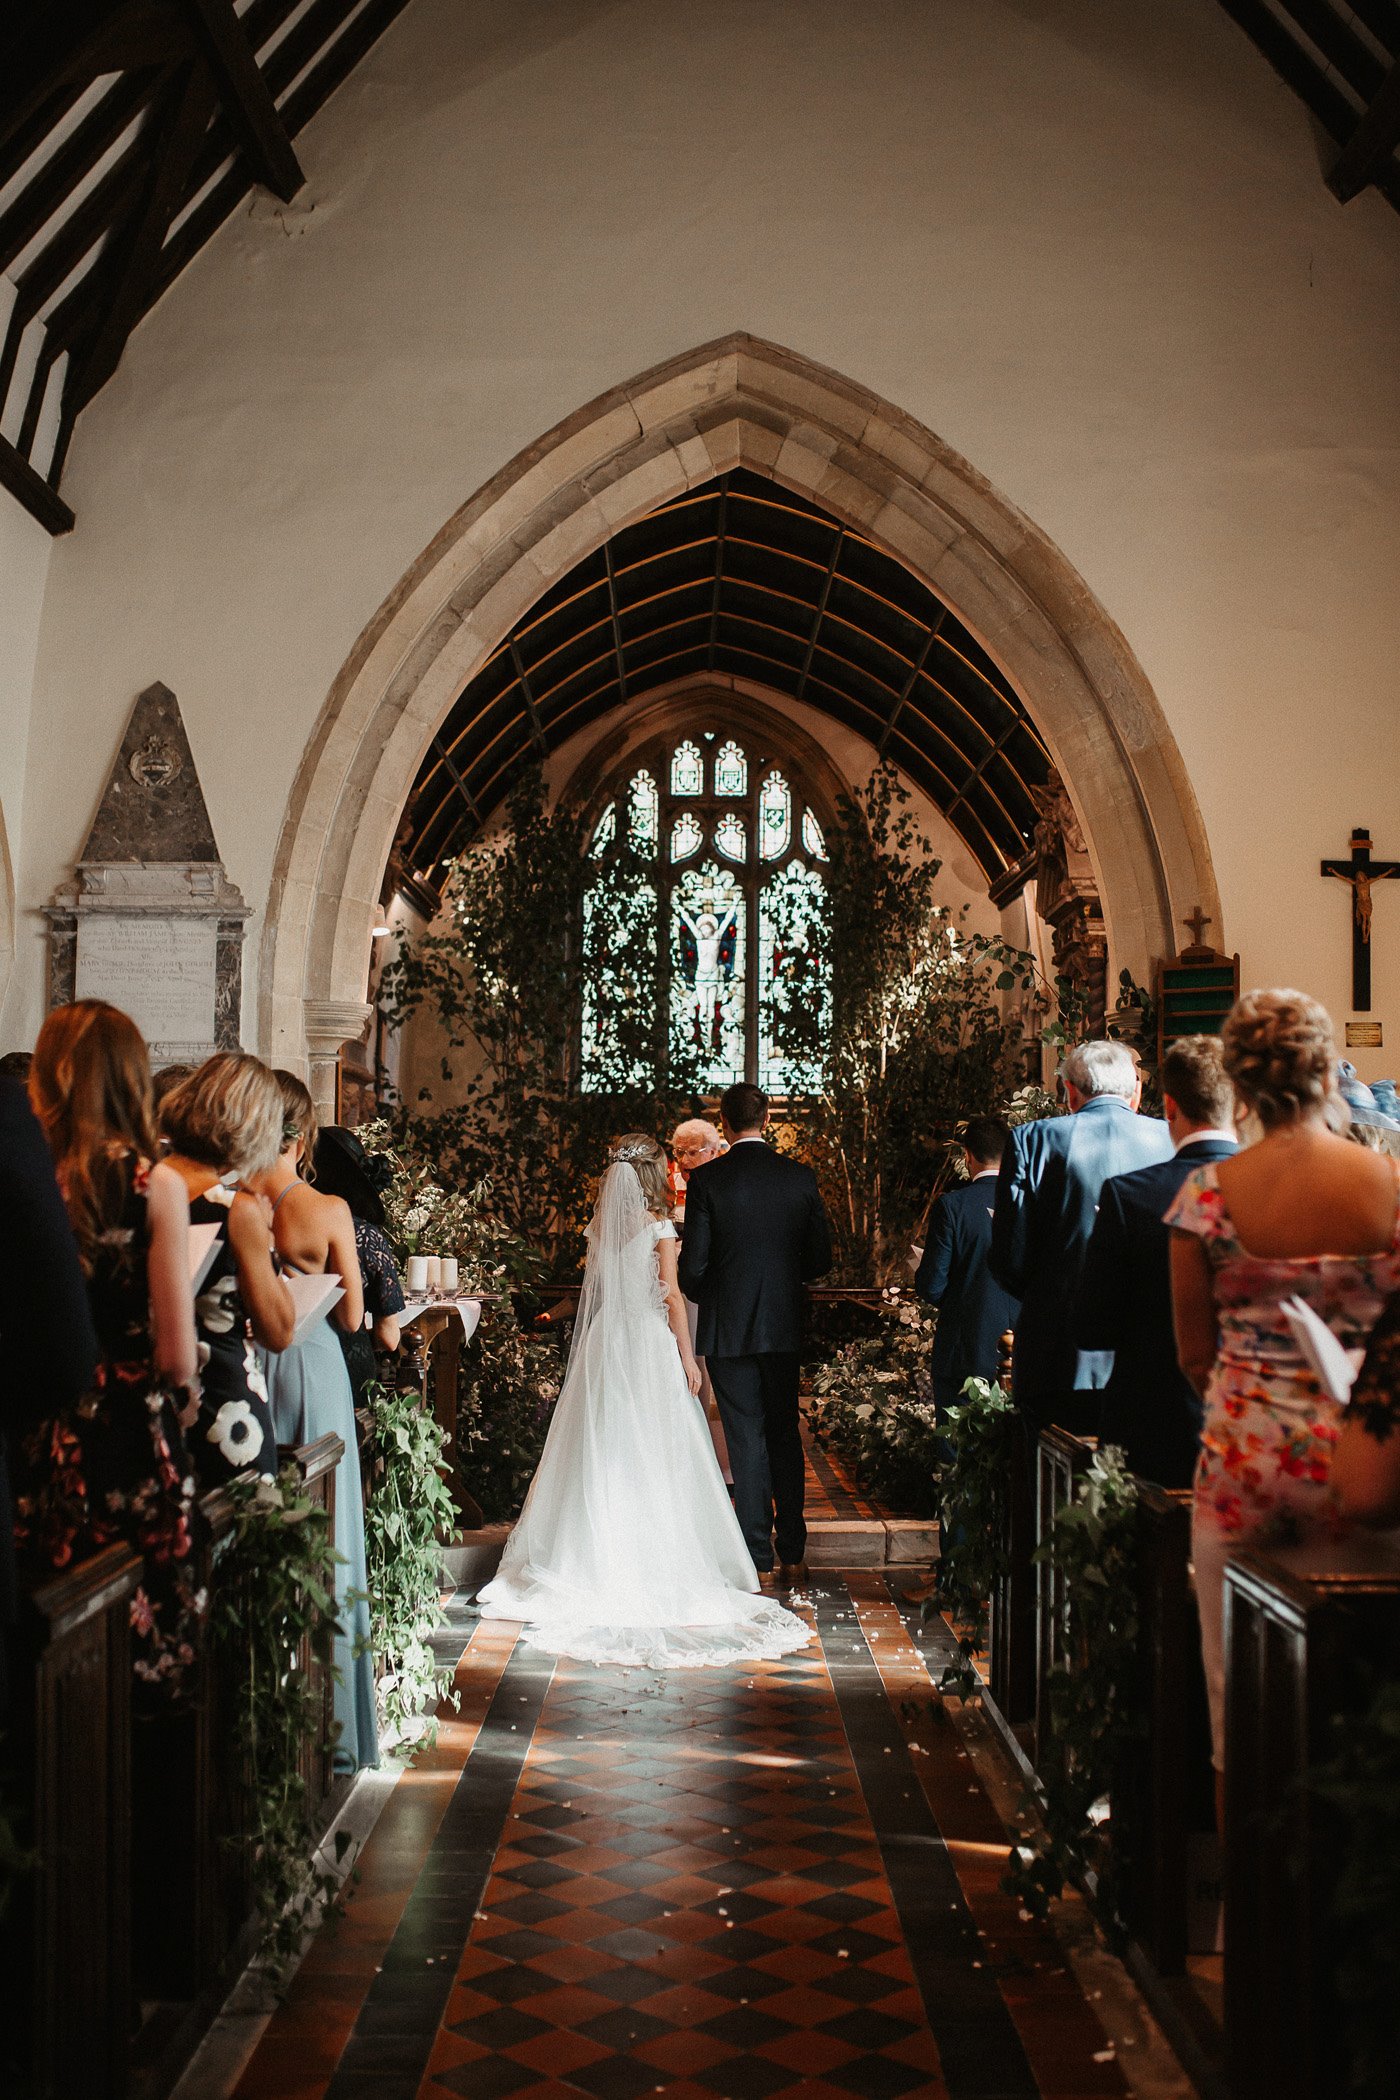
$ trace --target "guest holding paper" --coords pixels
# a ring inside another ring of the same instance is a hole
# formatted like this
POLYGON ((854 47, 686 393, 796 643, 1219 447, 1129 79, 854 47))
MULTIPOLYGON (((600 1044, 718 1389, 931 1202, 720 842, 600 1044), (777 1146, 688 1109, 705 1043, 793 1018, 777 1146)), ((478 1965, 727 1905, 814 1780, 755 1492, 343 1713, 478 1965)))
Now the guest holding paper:
POLYGON ((1339 1513, 1369 1526, 1390 1528, 1400 1524, 1400 1294, 1391 1296, 1371 1335, 1345 1411, 1333 1460, 1332 1485, 1339 1513))
POLYGON ((291 1346, 265 1360, 273 1424, 280 1442, 300 1446, 331 1432, 341 1437, 345 1450, 336 1473, 337 1604, 341 1630, 335 1642, 335 1716, 340 1730, 335 1752, 337 1768, 351 1770, 378 1763, 373 1661, 370 1653, 361 1477, 352 1389, 336 1331, 353 1334, 363 1323, 364 1303, 352 1216, 345 1201, 310 1187, 318 1130, 312 1097, 295 1074, 275 1072, 282 1108, 279 1156, 271 1169, 254 1177, 252 1188, 269 1200, 276 1251, 292 1276, 294 1296, 312 1296, 298 1290, 296 1278, 331 1278, 341 1295, 310 1319, 300 1318, 291 1346))
POLYGON ((1283 1521, 1293 1533, 1326 1524, 1331 1516, 1330 1472, 1343 1410, 1324 1391, 1298 1340, 1284 1303, 1296 1295, 1329 1326, 1345 1349, 1364 1345, 1389 1295, 1400 1285, 1400 1163, 1348 1143, 1334 1132, 1338 1106, 1336 1056, 1331 1019, 1318 1003, 1297 990, 1253 991, 1238 1000, 1222 1031, 1224 1068, 1260 1136, 1235 1156, 1200 1166, 1187 1177, 1169 1211, 1175 1327, 1180 1365, 1205 1400, 1206 1414, 1194 1491, 1193 1552, 1217 1770, 1224 1766, 1223 1582, 1226 1560, 1283 1521))
POLYGON ((317 1187, 321 1192, 341 1197, 351 1209, 366 1309, 366 1323, 353 1335, 343 1332, 340 1337, 357 1405, 366 1387, 380 1375, 375 1352, 391 1355, 400 1347, 399 1315, 405 1310, 405 1298, 390 1244, 385 1234, 382 1191, 393 1174, 388 1160, 370 1155, 351 1129, 330 1125, 319 1133, 314 1160, 317 1187))
POLYGON ((218 1238, 195 1291, 195 1315, 200 1344, 202 1385, 199 1417, 187 1437, 202 1488, 216 1487, 247 1468, 272 1478, 277 1473, 277 1444, 262 1367, 254 1342, 271 1351, 285 1350, 292 1338, 295 1316, 292 1293, 273 1266, 267 1199, 230 1185, 268 1171, 281 1151, 283 1112, 281 1092, 272 1071, 253 1056, 227 1053, 214 1056, 166 1092, 160 1105, 160 1128, 170 1147, 166 1164, 181 1176, 189 1199, 191 1227, 215 1230, 218 1238))
POLYGON ((180 1176, 156 1159, 148 1053, 134 1022, 104 1001, 84 1000, 51 1012, 39 1035, 29 1082, 31 1103, 45 1132, 78 1246, 99 1353, 91 1389, 76 1404, 42 1423, 26 1442, 24 1479, 17 1498, 16 1537, 32 1584, 122 1539, 143 1559, 143 1576, 131 1605, 134 1674, 152 1697, 176 1693, 193 1663, 203 1601, 196 1591, 193 1548, 195 1482, 183 1430, 197 1413, 197 1345, 189 1276, 188 1200, 180 1176))

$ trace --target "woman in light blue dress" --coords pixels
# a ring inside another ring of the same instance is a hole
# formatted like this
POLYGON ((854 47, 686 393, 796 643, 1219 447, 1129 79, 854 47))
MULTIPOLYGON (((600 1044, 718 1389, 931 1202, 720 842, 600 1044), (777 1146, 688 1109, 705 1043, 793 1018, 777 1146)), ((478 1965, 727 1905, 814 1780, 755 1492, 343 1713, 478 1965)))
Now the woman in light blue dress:
POLYGON ((289 1349, 266 1357, 266 1381, 277 1441, 301 1446, 331 1432, 341 1437, 345 1449, 335 1479, 335 1544, 342 1561, 336 1572, 336 1597, 341 1631, 335 1642, 336 1770, 347 1771, 379 1764, 373 1661, 370 1651, 361 1475, 351 1386, 336 1328, 353 1334, 363 1323, 364 1301, 351 1212, 340 1198, 317 1193, 304 1178, 317 1141, 317 1122, 310 1094, 294 1074, 275 1073, 284 1103, 283 1149, 275 1167, 258 1177, 253 1187, 270 1201, 275 1245, 284 1267, 315 1275, 337 1273, 345 1293, 329 1314, 289 1349))

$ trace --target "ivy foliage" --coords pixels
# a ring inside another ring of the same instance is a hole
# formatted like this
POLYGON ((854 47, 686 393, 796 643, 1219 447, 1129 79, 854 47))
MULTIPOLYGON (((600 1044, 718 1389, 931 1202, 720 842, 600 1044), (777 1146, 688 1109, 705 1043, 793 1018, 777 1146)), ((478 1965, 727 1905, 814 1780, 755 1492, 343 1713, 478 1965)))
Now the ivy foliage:
POLYGON ((416 1253, 452 1254, 459 1260, 459 1291, 484 1300, 541 1281, 545 1264, 536 1249, 510 1230, 495 1211, 493 1181, 488 1177, 466 1187, 442 1185, 443 1162, 420 1143, 397 1143, 394 1128, 386 1118, 359 1127, 357 1134, 367 1151, 387 1160, 391 1178, 382 1193, 386 1233, 400 1266, 416 1253))
POLYGON ((365 1536, 372 1650, 380 1667, 378 1694, 381 1721, 397 1755, 405 1755, 436 1740, 436 1707, 451 1691, 453 1671, 434 1657, 432 1636, 447 1620, 441 1601, 440 1537, 455 1530, 458 1512, 444 1477, 445 1434, 417 1394, 373 1384, 363 1394, 370 1425, 363 1455, 368 1483, 365 1536))
POLYGON ((657 900, 652 865, 621 838, 603 857, 593 857, 583 811, 567 803, 549 807, 541 774, 526 774, 512 790, 502 831, 469 847, 449 872, 447 929, 418 938, 384 973, 380 997, 394 1027, 421 1010, 434 1017, 447 1037, 440 1077, 457 1092, 455 1105, 425 1114, 431 1087, 395 1118, 394 1133, 414 1154, 433 1160, 443 1185, 463 1189, 490 1180, 494 1212, 511 1233, 546 1249, 550 1274, 576 1273, 582 1228, 610 1135, 623 1128, 659 1129, 690 1111, 694 1060, 672 1033, 658 996, 654 965, 657 900), (596 1019, 597 1067, 581 1069, 576 1038, 586 1000, 596 1019))
POLYGON ((975 1378, 964 1383, 961 1405, 948 1409, 942 1424, 943 1455, 938 1478, 940 1518, 940 1558, 936 1566, 934 1603, 954 1630, 960 1658, 943 1672, 940 1689, 967 1698, 978 1689, 976 1663, 987 1647, 989 1598, 1007 1570, 1005 1498, 1012 1467, 1019 1462, 1016 1410, 999 1384, 975 1378))
POLYGON ((939 860, 930 854, 895 768, 884 763, 843 804, 828 846, 826 914, 814 921, 806 892, 795 892, 788 912, 804 915, 803 940, 784 943, 801 961, 778 988, 770 1026, 776 1046, 794 1069, 805 1097, 798 1147, 817 1171, 834 1229, 837 1281, 892 1280, 942 1178, 945 1142, 967 1117, 995 1110, 1019 1079, 1024 1027, 1018 1000, 1034 986, 1034 960, 1000 939, 968 933, 960 914, 938 900, 939 860))
POLYGON ((1392 2100, 1400 2054, 1400 1913, 1395 1900, 1400 1878, 1400 1682, 1393 1677, 1380 1681, 1363 1713, 1335 1721, 1331 1756, 1313 1773, 1312 1787, 1331 1823, 1327 1850, 1336 1870, 1331 1895, 1330 1956, 1348 2066, 1347 2092, 1357 2100, 1392 2100))
POLYGON ((1104 1826, 1104 1804, 1133 1743, 1145 1736, 1135 1584, 1138 1490, 1121 1448, 1102 1446, 1055 1519, 1050 1539, 1035 1558, 1052 1566, 1063 1584, 1063 1615, 1056 1632, 1060 1660, 1046 1675, 1044 1686, 1049 1705, 1048 1743, 1038 1771, 1043 1790, 1039 1821, 1012 1852, 1004 1885, 1034 1916, 1044 1916, 1069 1882, 1083 1885, 1090 1874, 1096 1875, 1096 1906, 1109 1929, 1120 1928, 1117 1899, 1127 1866, 1120 1846, 1110 1846, 1104 1826))
MULTIPOLYGON (((333 1669, 333 1643, 338 1629, 334 1591, 336 1561, 327 1511, 304 1493, 295 1468, 286 1467, 275 1482, 246 1475, 233 1478, 225 1491, 234 1505, 234 1521, 213 1591, 209 1632, 230 1682, 239 1685, 234 1734, 248 1786, 248 1841, 253 1892, 262 1927, 259 1960, 274 1981, 286 1975, 306 1933, 337 1905, 338 1878, 323 1867, 316 1854, 312 1810, 300 1764, 304 1744, 317 1739, 325 1724, 320 1689, 297 1664, 302 1641, 323 1672, 333 1669)), ((350 1839, 341 1832, 336 1855, 342 1858, 350 1839)))
POLYGON ((935 1516, 938 1506, 936 1476, 940 1461, 940 1432, 934 1413, 931 1362, 935 1317, 917 1301, 891 1289, 884 1292, 878 1329, 841 1345, 812 1376, 813 1401, 807 1417, 814 1434, 847 1465, 865 1490, 888 1510, 916 1516, 935 1516))
POLYGON ((508 1300, 485 1310, 471 1348, 463 1353, 458 1410, 458 1445, 461 1470, 488 1523, 513 1520, 518 1514, 541 1456, 552 1412, 562 1382, 563 1362, 555 1334, 522 1326, 508 1300))

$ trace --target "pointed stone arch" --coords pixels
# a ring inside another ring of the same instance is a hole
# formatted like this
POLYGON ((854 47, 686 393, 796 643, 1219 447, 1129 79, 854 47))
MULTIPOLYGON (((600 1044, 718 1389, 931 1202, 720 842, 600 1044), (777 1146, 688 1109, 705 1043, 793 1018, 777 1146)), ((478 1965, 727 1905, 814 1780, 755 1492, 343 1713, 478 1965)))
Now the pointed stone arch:
POLYGON ((265 1055, 310 1068, 324 1096, 338 1043, 359 1031, 382 874, 421 759, 458 693, 525 610, 613 533, 683 492, 737 466, 766 475, 822 506, 903 562, 955 611, 1014 683, 1046 741, 1080 818, 1105 912, 1112 965, 1144 978, 1155 958, 1177 950, 1176 925, 1197 904, 1223 929, 1204 825, 1183 763, 1149 680, 1118 627, 1053 542, 929 429, 854 382, 792 352, 739 332, 670 360, 585 406, 509 463, 448 521, 369 621, 332 687, 292 788, 279 842, 261 952, 260 1042, 265 1055))

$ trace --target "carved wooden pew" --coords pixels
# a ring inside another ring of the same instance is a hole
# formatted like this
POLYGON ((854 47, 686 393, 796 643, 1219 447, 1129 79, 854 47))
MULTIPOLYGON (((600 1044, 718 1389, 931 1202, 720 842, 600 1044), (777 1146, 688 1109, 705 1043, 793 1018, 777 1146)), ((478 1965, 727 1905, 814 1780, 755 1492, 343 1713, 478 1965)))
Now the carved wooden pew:
POLYGON ((29 2015, 28 2055, 34 2100, 118 2100, 125 2090, 130 1996, 130 1860, 129 1761, 131 1710, 129 1602, 140 1576, 140 1563, 124 1545, 114 1545, 43 1586, 32 1598, 37 1648, 32 1677, 32 1707, 18 1722, 21 1752, 34 1789, 34 1873, 22 1884, 6 1943, 19 1972, 11 1975, 16 2006, 29 2015))
MULTIPOLYGON (((322 1829, 347 1787, 335 1780, 331 1739, 334 1727, 334 1679, 331 1671, 316 1661, 308 1637, 299 1644, 297 1666, 317 1688, 322 1725, 319 1740, 309 1739, 303 1745, 300 1767, 314 1827, 322 1829)), ((343 1440, 329 1432, 307 1446, 279 1446, 280 1462, 295 1467, 303 1493, 327 1512, 332 1545, 335 1540, 336 1498, 336 1470, 344 1453, 343 1440)))
MULTIPOLYGON (((1035 1551, 1050 1545, 1057 1513, 1072 1500, 1078 1479, 1088 1469, 1097 1448, 1097 1440, 1078 1437, 1054 1425, 1041 1433, 1038 1441, 1034 1541, 1035 1551)), ((1050 1709, 1046 1682, 1050 1672, 1066 1661, 1062 1638, 1066 1606, 1064 1579, 1052 1562, 1042 1561, 1034 1567, 1035 1629, 1034 1760, 1038 1768, 1045 1753, 1050 1727, 1050 1709)))
MULTIPOLYGON (((1032 1485, 1033 1454, 1028 1430, 1018 1418, 1015 1426, 1011 1463, 1000 1514, 1002 1556, 1008 1572, 995 1583, 989 1603, 988 1693, 992 1708, 1014 1753, 1023 1757, 1022 1740, 1034 1722, 1036 1676, 1035 1572, 1032 1561, 1035 1541, 1035 1506, 1032 1485)), ((1008 1396, 1012 1392, 1014 1336, 1009 1329, 1001 1338, 997 1381, 1008 1396)))
POLYGON ((1400 1553, 1388 1541, 1359 1537, 1338 1542, 1241 1556, 1227 1567, 1225 1602, 1227 1679, 1225 1852, 1225 2012, 1230 2089, 1235 2100, 1340 2100, 1348 2088, 1344 2033, 1329 1979, 1331 1877, 1337 1864, 1322 1836, 1323 1818, 1308 1782, 1317 1765, 1332 1755, 1331 1723, 1365 1710, 1375 1671, 1400 1675, 1400 1553))

